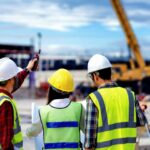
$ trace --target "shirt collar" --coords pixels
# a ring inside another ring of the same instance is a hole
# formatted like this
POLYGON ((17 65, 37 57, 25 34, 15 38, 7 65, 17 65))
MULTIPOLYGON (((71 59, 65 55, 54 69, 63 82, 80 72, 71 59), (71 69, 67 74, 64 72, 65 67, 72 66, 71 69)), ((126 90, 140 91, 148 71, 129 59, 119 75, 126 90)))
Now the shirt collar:
POLYGON ((70 101, 68 98, 63 98, 65 99, 56 99, 51 102, 50 105, 57 108, 63 108, 69 105, 70 101))
POLYGON ((7 91, 7 90, 0 88, 0 93, 3 93, 10 97, 12 100, 13 98, 12 94, 7 91))
POLYGON ((99 86, 98 88, 102 88, 113 87, 117 87, 118 86, 116 82, 107 82, 109 83, 105 83, 99 86))

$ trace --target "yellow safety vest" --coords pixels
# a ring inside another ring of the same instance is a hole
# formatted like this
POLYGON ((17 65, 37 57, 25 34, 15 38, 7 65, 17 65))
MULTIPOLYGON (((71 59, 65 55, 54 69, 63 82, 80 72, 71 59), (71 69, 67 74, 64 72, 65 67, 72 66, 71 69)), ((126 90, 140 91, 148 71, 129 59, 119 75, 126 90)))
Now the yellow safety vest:
POLYGON ((49 105, 41 107, 40 110, 40 116, 43 128, 44 138, 44 149, 48 149, 67 150, 79 150, 80 148, 80 123, 81 111, 82 109, 81 104, 74 102, 70 102, 70 103, 67 107, 63 108, 55 108, 49 105))
POLYGON ((102 88, 90 94, 90 97, 93 102, 97 108, 98 110, 98 124, 97 137, 96 150, 135 150, 136 136, 136 118, 135 103, 135 99, 132 92, 131 91, 127 89, 119 87, 111 87, 109 88, 102 88))
POLYGON ((14 123, 13 128, 14 135, 12 141, 13 146, 14 144, 14 148, 18 149, 19 150, 23 150, 23 139, 21 131, 20 123, 20 119, 18 114, 16 105, 15 100, 12 99, 8 96, 3 93, 0 93, 0 107, 5 101, 9 101, 11 104, 13 108, 14 123))

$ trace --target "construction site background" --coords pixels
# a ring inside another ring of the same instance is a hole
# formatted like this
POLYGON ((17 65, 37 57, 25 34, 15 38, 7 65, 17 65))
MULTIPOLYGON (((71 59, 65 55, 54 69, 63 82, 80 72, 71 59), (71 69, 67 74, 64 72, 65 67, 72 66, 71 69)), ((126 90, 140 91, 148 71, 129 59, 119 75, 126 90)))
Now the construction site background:
MULTIPOLYGON (((44 105, 46 105, 47 100, 46 91, 39 98, 36 94, 36 90, 40 91, 39 90, 37 87, 35 91, 33 91, 28 88, 24 88, 26 87, 22 88, 21 88, 13 94, 17 102, 19 110, 19 112, 21 116, 21 124, 24 136, 24 148, 26 149, 30 149, 32 146, 32 150, 36 150, 35 147, 34 142, 34 138, 29 139, 29 138, 26 137, 25 132, 28 126, 29 127, 31 124, 31 109, 32 103, 34 103, 39 106, 44 105)), ((145 127, 142 127, 138 128, 138 141, 137 150, 150 150, 150 140, 148 137, 145 127)), ((141 98, 142 102, 147 104, 148 105, 148 109, 145 112, 145 113, 147 117, 149 122, 150 122, 150 104, 149 97, 147 100, 144 96, 142 97, 141 95, 141 98)), ((78 97, 78 101, 81 100, 81 101, 85 99, 85 97, 84 96, 79 99, 79 95, 78 97)), ((74 93, 77 94, 79 93, 74 93)))

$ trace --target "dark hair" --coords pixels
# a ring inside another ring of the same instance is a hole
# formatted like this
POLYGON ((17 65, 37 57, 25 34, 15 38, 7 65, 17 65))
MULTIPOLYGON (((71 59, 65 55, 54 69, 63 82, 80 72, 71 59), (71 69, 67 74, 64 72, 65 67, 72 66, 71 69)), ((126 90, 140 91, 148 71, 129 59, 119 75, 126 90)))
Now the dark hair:
POLYGON ((68 98, 69 97, 71 93, 62 93, 58 91, 57 91, 51 86, 50 86, 48 91, 47 100, 47 104, 48 104, 55 99, 59 99, 68 98))
POLYGON ((2 86, 2 87, 6 85, 8 82, 8 80, 4 81, 0 81, 0 86, 2 86))
POLYGON ((104 80, 110 80, 111 78, 111 68, 108 68, 104 69, 97 71, 99 73, 99 77, 103 79, 104 80))

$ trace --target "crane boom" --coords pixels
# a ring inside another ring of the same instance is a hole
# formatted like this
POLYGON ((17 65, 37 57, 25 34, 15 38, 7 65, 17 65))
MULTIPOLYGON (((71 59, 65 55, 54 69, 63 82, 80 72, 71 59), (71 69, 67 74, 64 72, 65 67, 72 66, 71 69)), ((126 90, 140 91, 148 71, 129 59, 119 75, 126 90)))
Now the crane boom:
POLYGON ((134 34, 134 33, 130 24, 128 21, 128 19, 125 11, 124 8, 123 8, 121 3, 120 0, 111 0, 112 5, 120 22, 126 36, 127 42, 130 49, 130 51, 131 49, 137 62, 139 68, 143 69, 145 66, 145 62, 141 54, 139 45, 135 35, 134 34))

